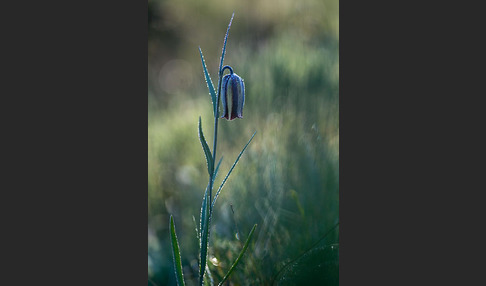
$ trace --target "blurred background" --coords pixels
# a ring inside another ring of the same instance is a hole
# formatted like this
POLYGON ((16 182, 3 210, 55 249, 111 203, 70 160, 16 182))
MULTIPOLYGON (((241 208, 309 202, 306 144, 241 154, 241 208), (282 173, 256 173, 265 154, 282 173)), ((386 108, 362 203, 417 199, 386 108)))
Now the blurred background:
POLYGON ((209 72, 216 87, 218 69, 224 37, 231 14, 235 15, 228 39, 225 61, 245 81, 246 95, 243 119, 219 120, 217 159, 224 156, 215 185, 219 185, 241 150, 253 133, 257 133, 228 180, 215 206, 211 228, 209 264, 214 282, 218 283, 236 258, 253 225, 258 224, 250 247, 230 278, 230 285, 338 285, 339 250, 339 194, 339 4, 337 0, 200 1, 192 0, 148 0, 148 239, 148 285, 176 285, 168 230, 170 213, 174 216, 187 285, 196 285, 198 245, 193 217, 198 223, 201 202, 208 178, 203 151, 198 138, 197 123, 200 115, 205 136, 212 150, 213 124, 212 105, 203 74, 198 47, 202 49, 209 72))

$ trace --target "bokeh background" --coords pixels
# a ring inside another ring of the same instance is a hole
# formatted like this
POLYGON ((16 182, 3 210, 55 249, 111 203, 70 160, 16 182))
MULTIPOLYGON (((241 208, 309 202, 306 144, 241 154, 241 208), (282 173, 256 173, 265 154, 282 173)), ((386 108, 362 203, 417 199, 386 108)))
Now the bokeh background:
POLYGON ((256 135, 228 180, 215 207, 212 223, 209 264, 214 281, 218 283, 232 264, 254 224, 258 224, 252 243, 230 279, 230 285, 338 285, 339 251, 339 196, 339 6, 338 0, 250 0, 244 1, 148 0, 148 25, 148 285, 176 285, 168 230, 170 213, 174 216, 187 285, 196 285, 198 245, 193 217, 198 223, 201 202, 208 178, 204 155, 198 138, 197 123, 200 116, 207 141, 212 150, 213 126, 212 107, 202 70, 198 47, 202 49, 213 82, 217 87, 217 73, 224 37, 232 12, 235 16, 228 39, 225 61, 245 80, 246 98, 243 118, 232 121, 220 120, 218 135, 218 158, 224 156, 215 185, 219 185, 239 153, 255 130, 256 135))

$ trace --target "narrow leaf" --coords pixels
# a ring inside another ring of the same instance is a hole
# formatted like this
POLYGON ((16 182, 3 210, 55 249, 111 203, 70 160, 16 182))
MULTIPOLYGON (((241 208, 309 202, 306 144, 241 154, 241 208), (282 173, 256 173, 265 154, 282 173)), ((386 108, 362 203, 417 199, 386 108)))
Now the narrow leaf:
POLYGON ((207 203, 208 189, 209 186, 207 186, 203 197, 201 208, 200 218, 199 231, 199 239, 201 239, 201 234, 205 225, 207 213, 207 209, 208 205, 207 203))
POLYGON ((181 260, 179 248, 179 245, 177 237, 175 230, 175 226, 174 224, 173 217, 171 214, 170 219, 170 227, 171 237, 173 256, 174 267, 176 276, 177 283, 179 286, 183 286, 185 285, 183 277, 183 274, 181 260))
POLYGON ((249 140, 248 143, 247 143, 239 154, 236 160, 232 166, 228 173, 222 182, 213 200, 212 204, 212 208, 214 208, 215 203, 217 198, 218 198, 219 194, 223 187, 226 181, 234 168, 238 162, 243 153, 246 149, 255 135, 256 134, 256 130, 249 140))
POLYGON ((233 264, 228 272, 224 277, 222 281, 218 284, 218 286, 223 285, 223 284, 228 278, 231 274, 243 256, 247 249, 249 245, 249 243, 252 237, 254 232, 257 225, 258 224, 255 224, 252 229, 239 255, 233 264))
POLYGON ((206 275, 207 273, 206 280, 206 285, 212 286, 214 285, 214 281, 209 268, 207 264, 206 266, 206 275))
POLYGON ((208 242, 209 232, 209 201, 208 186, 206 189, 203 200, 201 209, 200 224, 200 259, 199 272, 200 284, 202 284, 206 265, 207 255, 208 242))
POLYGON ((192 215, 194 225, 195 225, 196 236, 198 240, 199 244, 200 242, 199 230, 198 228, 195 217, 193 216, 192 215))
POLYGON ((201 117, 199 117, 199 138, 201 142, 205 155, 206 158, 208 171, 208 172, 210 176, 213 172, 214 165, 213 160, 211 153, 211 152, 204 136, 203 133, 201 125, 201 117))
POLYGON ((220 65, 219 69, 220 73, 223 66, 223 62, 225 54, 227 40, 229 33, 229 32, 232 22, 234 15, 234 13, 233 13, 228 26, 224 40, 224 44, 223 46, 221 59, 220 64, 220 65))
POLYGON ((203 55, 200 47, 199 46, 199 50, 203 68, 203 70, 205 77, 206 83, 209 90, 213 107, 213 110, 215 115, 213 116, 216 116, 216 107, 217 109, 216 94, 215 89, 207 69, 203 55))
POLYGON ((213 184, 214 182, 214 181, 218 173, 221 162, 222 162, 223 156, 222 156, 215 169, 213 177, 213 184))

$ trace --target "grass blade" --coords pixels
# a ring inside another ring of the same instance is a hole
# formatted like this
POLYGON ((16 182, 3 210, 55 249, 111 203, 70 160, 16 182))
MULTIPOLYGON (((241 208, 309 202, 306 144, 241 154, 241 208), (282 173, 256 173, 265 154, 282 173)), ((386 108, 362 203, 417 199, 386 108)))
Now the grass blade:
POLYGON ((220 165, 222 161, 223 157, 222 156, 216 167, 214 172, 213 179, 213 184, 214 182, 214 181, 218 173, 220 165))
POLYGON ((226 275, 225 275, 223 279, 218 285, 219 286, 223 285, 223 284, 228 278, 231 274, 243 256, 247 249, 250 241, 256 228, 257 224, 255 224, 252 229, 244 245, 242 250, 237 258, 226 275))
POLYGON ((209 201, 208 186, 206 189, 203 200, 201 209, 200 222, 200 260, 199 271, 200 285, 204 284, 203 283, 203 279, 207 260, 208 236, 209 238, 209 201))
POLYGON ((203 133, 201 125, 201 117, 199 117, 199 127, 198 125, 199 133, 199 138, 204 151, 207 163, 207 166, 209 175, 211 175, 213 172, 214 165, 213 160, 211 153, 211 152, 204 136, 203 133))
POLYGON ((199 46, 199 50, 203 68, 203 70, 207 86, 209 90, 213 106, 214 116, 216 116, 216 107, 217 109, 216 94, 215 89, 207 69, 202 52, 200 47, 199 46))
POLYGON ((183 277, 183 273, 182 269, 180 253, 179 248, 179 244, 177 238, 176 232, 175 231, 175 227, 173 219, 173 217, 171 214, 170 219, 170 226, 171 238, 173 255, 173 259, 177 283, 179 286, 183 286, 185 285, 183 277))
POLYGON ((206 275, 207 273, 206 280, 206 285, 211 286, 215 285, 214 284, 214 281, 209 268, 207 264, 206 267, 206 275))
POLYGON ((239 160, 243 153, 246 149, 255 135, 256 134, 256 130, 249 140, 248 143, 247 143, 239 154, 235 162, 234 163, 226 176, 218 189, 218 190, 213 200, 212 205, 212 207, 213 209, 217 198, 225 183, 229 176, 239 160))
POLYGON ((199 230, 194 216, 192 216, 194 225, 195 225, 195 228, 196 236, 198 240, 198 241, 200 245, 200 241, 199 230))
POLYGON ((233 13, 229 23, 225 37, 224 42, 220 64, 220 65, 219 69, 220 73, 223 66, 223 62, 225 54, 227 40, 229 33, 230 28, 232 23, 232 21, 234 17, 234 11, 233 13))

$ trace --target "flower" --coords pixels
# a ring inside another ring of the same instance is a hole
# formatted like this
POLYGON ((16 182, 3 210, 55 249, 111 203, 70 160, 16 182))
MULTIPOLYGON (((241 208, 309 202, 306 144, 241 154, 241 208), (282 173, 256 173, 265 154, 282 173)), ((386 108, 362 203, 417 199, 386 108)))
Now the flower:
POLYGON ((243 118, 242 112, 244 104, 245 97, 244 82, 242 78, 235 73, 231 73, 224 76, 222 80, 222 96, 223 114, 221 118, 224 118, 228 120, 232 120, 236 118, 243 118))

